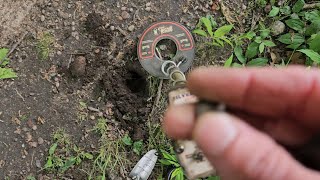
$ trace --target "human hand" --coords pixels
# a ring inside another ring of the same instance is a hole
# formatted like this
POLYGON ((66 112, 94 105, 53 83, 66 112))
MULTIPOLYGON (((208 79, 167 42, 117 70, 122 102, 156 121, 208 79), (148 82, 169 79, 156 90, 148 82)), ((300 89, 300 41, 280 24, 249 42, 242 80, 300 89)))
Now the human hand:
POLYGON ((193 94, 204 100, 223 102, 236 111, 235 115, 218 112, 207 113, 195 119, 195 109, 193 105, 171 106, 166 113, 164 121, 164 129, 169 136, 175 139, 194 139, 207 157, 217 170, 218 174, 225 180, 253 179, 260 180, 297 180, 306 179, 311 180, 320 179, 320 173, 305 167, 293 158, 282 146, 302 146, 320 131, 320 70, 307 70, 302 67, 289 67, 285 69, 262 68, 245 69, 201 68, 191 73, 188 79, 188 87, 193 94))

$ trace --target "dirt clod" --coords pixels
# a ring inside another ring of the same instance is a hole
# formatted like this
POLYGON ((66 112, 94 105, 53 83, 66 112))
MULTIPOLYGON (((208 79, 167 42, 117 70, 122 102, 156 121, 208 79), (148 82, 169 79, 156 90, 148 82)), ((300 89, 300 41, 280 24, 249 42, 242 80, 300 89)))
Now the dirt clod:
POLYGON ((76 77, 80 77, 85 75, 86 71, 86 58, 83 56, 78 56, 70 65, 70 71, 72 75, 72 76, 76 77))
POLYGON ((139 117, 138 121, 145 120, 149 110, 146 106, 147 102, 146 100, 148 95, 146 88, 147 84, 145 77, 140 73, 138 69, 131 68, 130 69, 129 66, 120 67, 116 69, 109 69, 103 78, 104 87, 107 93, 107 100, 111 100, 111 101, 115 106, 114 108, 117 119, 122 120, 125 115, 130 117, 124 119, 129 119, 135 117, 139 117))

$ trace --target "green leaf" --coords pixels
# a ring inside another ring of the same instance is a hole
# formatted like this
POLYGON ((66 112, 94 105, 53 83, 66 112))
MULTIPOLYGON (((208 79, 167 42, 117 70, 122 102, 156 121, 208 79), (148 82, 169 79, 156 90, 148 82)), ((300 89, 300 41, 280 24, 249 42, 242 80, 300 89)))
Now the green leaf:
POLYGON ((298 51, 303 53, 308 56, 311 60, 317 63, 320 63, 320 57, 319 53, 316 52, 310 49, 300 49, 302 50, 298 50, 298 51))
POLYGON ((246 58, 250 59, 254 57, 258 54, 259 50, 258 52, 259 44, 255 42, 253 42, 248 46, 245 56, 246 58))
POLYGON ((223 26, 219 28, 215 31, 214 36, 215 37, 217 38, 222 37, 224 36, 232 30, 233 26, 234 25, 227 25, 223 26))
POLYGON ((317 34, 309 43, 309 47, 310 49, 315 51, 316 52, 320 53, 320 42, 319 44, 320 40, 320 34, 317 34))
POLYGON ((218 24, 217 23, 214 19, 212 15, 207 15, 207 17, 206 15, 207 19, 209 19, 211 23, 212 28, 216 28, 218 24))
POLYGON ((93 159, 93 155, 89 153, 84 153, 84 157, 90 160, 93 159))
POLYGON ((128 135, 127 133, 122 139, 122 141, 125 145, 130 146, 134 143, 133 142, 132 140, 128 135))
POLYGON ((264 52, 265 48, 265 44, 263 43, 262 42, 259 46, 259 52, 262 53, 264 52))
POLYGON ((196 29, 192 32, 195 34, 197 34, 201 36, 207 37, 208 35, 207 34, 204 30, 198 29, 196 29))
POLYGON ((285 6, 281 8, 280 11, 282 14, 286 15, 290 15, 291 14, 291 10, 290 6, 285 6))
POLYGON ((273 6, 272 9, 269 14, 269 17, 274 17, 278 15, 280 11, 280 8, 275 6, 273 6))
POLYGON ((81 101, 79 103, 82 108, 87 108, 87 104, 85 102, 81 101))
POLYGON ((160 150, 162 154, 162 155, 165 159, 170 160, 176 162, 178 162, 176 157, 174 156, 173 156, 167 152, 163 150, 160 150))
POLYGON ((232 47, 234 47, 233 43, 228 39, 228 38, 224 37, 219 38, 221 39, 227 43, 232 47))
POLYGON ((231 63, 232 65, 234 55, 232 54, 228 59, 228 61, 227 59, 224 65, 224 67, 231 67, 231 63))
POLYGON ((293 12, 296 13, 300 12, 303 8, 305 4, 305 1, 303 0, 298 0, 295 4, 292 9, 293 12))
POLYGON ((256 35, 256 33, 252 31, 248 31, 250 32, 246 33, 244 37, 250 40, 252 40, 256 35))
POLYGON ((74 157, 70 157, 65 163, 61 169, 62 172, 64 172, 74 165, 76 162, 76 158, 74 157))
POLYGON ((306 12, 305 13, 305 19, 312 22, 315 21, 316 21, 320 20, 320 11, 318 10, 312 10, 314 11, 306 12))
POLYGON ((176 168, 171 175, 171 178, 169 179, 174 180, 183 180, 183 175, 184 177, 183 171, 181 167, 177 168, 176 168))
POLYGON ((36 178, 31 175, 30 175, 25 179, 30 180, 36 180, 36 178))
POLYGON ((223 47, 224 47, 224 42, 221 40, 217 38, 214 40, 217 41, 220 46, 223 47))
POLYGON ((140 155, 143 147, 143 141, 142 140, 140 141, 134 142, 133 146, 133 150, 136 154, 140 155))
POLYGON ((260 30, 260 35, 262 39, 264 39, 268 37, 270 35, 271 31, 272 30, 266 29, 262 29, 264 30, 260 30))
POLYGON ((303 30, 305 26, 304 22, 303 22, 299 19, 290 19, 285 21, 287 25, 288 26, 292 29, 296 30, 297 31, 301 31, 303 30))
POLYGON ((261 42, 262 44, 262 37, 258 36, 257 36, 255 40, 255 42, 260 44, 261 42))
POLYGON ((49 156, 46 163, 44 167, 46 169, 52 168, 53 166, 52 157, 49 156))
POLYGON ((242 68, 244 66, 238 63, 233 63, 232 66, 234 68, 242 68))
POLYGON ((55 143, 50 147, 49 151, 49 155, 53 155, 58 145, 59 144, 55 143))
POLYGON ((213 35, 213 31, 211 22, 208 18, 204 17, 203 16, 200 20, 204 25, 205 26, 207 31, 212 38, 213 35))
POLYGON ((0 79, 5 79, 16 78, 17 76, 15 72, 10 68, 1 68, 0 66, 0 79))
POLYGON ((241 47, 242 46, 236 46, 234 50, 234 52, 238 60, 243 64, 247 63, 246 62, 246 58, 244 57, 243 50, 241 47))
POLYGON ((247 66, 251 67, 252 66, 263 66, 267 65, 268 61, 268 59, 266 58, 258 58, 254 59, 251 61, 247 63, 247 66))
POLYGON ((306 33, 304 33, 308 36, 311 36, 313 34, 317 34, 320 30, 320 20, 315 20, 317 21, 313 21, 306 29, 306 33))
POLYGON ((273 42, 269 40, 264 40, 263 42, 265 46, 269 47, 273 47, 277 45, 273 42))
POLYGON ((162 165, 169 166, 173 164, 169 161, 165 159, 160 159, 159 161, 162 165))
POLYGON ((4 57, 5 59, 7 55, 9 51, 9 50, 5 48, 1 48, 0 51, 0 61, 4 60, 4 57))
POLYGON ((304 37, 302 35, 298 34, 290 33, 286 33, 288 34, 285 34, 279 37, 278 40, 279 41, 285 44, 289 44, 288 45, 295 43, 294 44, 300 43, 304 43, 305 41, 304 37))
POLYGON ((293 43, 290 45, 286 46, 286 48, 289 48, 295 50, 300 47, 303 43, 293 43))

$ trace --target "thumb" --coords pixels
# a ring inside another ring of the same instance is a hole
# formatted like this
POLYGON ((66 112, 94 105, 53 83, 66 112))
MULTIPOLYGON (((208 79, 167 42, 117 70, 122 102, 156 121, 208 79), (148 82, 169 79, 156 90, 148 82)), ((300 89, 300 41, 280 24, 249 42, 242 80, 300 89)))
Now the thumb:
POLYGON ((195 140, 206 156, 216 169, 222 180, 252 179, 257 180, 282 180, 287 179, 294 180, 309 179, 307 180, 320 179, 320 174, 305 168, 292 158, 288 152, 286 151, 271 138, 265 134, 257 130, 235 117, 224 113, 208 113, 201 116, 197 122, 194 129, 193 134, 195 140))

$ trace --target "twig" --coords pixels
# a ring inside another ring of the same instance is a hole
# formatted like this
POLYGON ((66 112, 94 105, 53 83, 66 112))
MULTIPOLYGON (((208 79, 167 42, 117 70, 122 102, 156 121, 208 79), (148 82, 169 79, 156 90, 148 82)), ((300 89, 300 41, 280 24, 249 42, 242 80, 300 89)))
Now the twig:
POLYGON ((7 143, 6 145, 6 143, 1 141, 1 143, 5 145, 7 147, 9 147, 7 143))
POLYGON ((4 59, 0 60, 0 66, 2 64, 4 60, 8 58, 15 50, 23 40, 28 33, 29 32, 25 32, 19 40, 13 45, 11 49, 8 53, 4 59))
POLYGON ((19 93, 17 89, 15 89, 16 92, 20 98, 24 101, 25 101, 24 97, 19 93))
POLYGON ((1 123, 4 123, 4 121, 2 120, 0 120, 1 123))
POLYGON ((161 79, 159 85, 157 93, 156 102, 155 100, 156 105, 157 107, 160 101, 162 89, 163 83, 163 79, 161 79))
POLYGON ((162 78, 159 84, 157 92, 157 96, 152 108, 150 115, 152 116, 153 115, 156 108, 157 106, 158 108, 159 101, 160 103, 161 93, 163 84, 163 80, 162 78))
POLYGON ((303 8, 304 9, 309 9, 320 8, 320 3, 318 2, 319 3, 305 4, 303 8))
POLYGON ((32 155, 31 164, 32 167, 34 159, 35 152, 35 150, 32 155))

